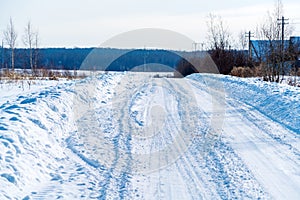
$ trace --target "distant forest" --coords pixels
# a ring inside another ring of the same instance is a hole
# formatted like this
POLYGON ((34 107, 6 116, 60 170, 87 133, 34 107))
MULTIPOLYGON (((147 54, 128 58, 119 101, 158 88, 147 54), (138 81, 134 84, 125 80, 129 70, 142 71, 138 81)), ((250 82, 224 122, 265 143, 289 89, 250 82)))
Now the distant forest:
MULTIPOLYGON (((78 69, 85 58, 92 50, 92 48, 76 48, 72 49, 62 48, 41 48, 43 49, 38 49, 36 54, 37 60, 37 68, 54 69, 65 69, 69 70, 78 69)), ((25 49, 17 48, 15 51, 15 68, 26 69, 30 69, 29 56, 29 49, 25 49)), ((3 48, 5 49, 1 49, 1 68, 11 68, 11 50, 7 48, 3 48)))
MULTIPOLYGON (((140 65, 152 63, 157 63, 168 66, 171 68, 175 68, 180 58, 178 55, 165 50, 128 50, 104 48, 99 49, 91 48, 45 48, 41 49, 38 49, 37 56, 37 68, 54 69, 77 70, 83 67, 81 63, 88 62, 94 66, 84 67, 84 69, 103 70, 121 71, 128 70, 140 65), (95 59, 95 54, 97 54, 95 59)), ((26 69, 30 69, 29 56, 29 49, 15 49, 15 68, 26 69)), ((11 68, 10 49, 2 48, 0 56, 1 64, 0 68, 11 68)))
MULTIPOLYGON (((200 51, 196 52, 179 52, 156 49, 157 50, 143 49, 131 50, 104 48, 41 48, 35 52, 37 63, 37 68, 41 69, 76 70, 82 69, 85 70, 121 71, 137 70, 140 71, 154 71, 158 72, 163 71, 165 72, 174 71, 182 61, 182 54, 185 57, 198 57, 201 53, 200 51)), ((29 56, 29 49, 23 49, 19 48, 15 50, 15 68, 24 69, 30 69, 29 56)), ((0 56, 1 68, 11 68, 11 50, 7 48, 2 48, 0 56)), ((245 55, 246 51, 236 51, 235 55, 245 55)), ((231 72, 228 69, 225 74, 231 72)), ((235 63, 230 63, 232 67, 235 63)))

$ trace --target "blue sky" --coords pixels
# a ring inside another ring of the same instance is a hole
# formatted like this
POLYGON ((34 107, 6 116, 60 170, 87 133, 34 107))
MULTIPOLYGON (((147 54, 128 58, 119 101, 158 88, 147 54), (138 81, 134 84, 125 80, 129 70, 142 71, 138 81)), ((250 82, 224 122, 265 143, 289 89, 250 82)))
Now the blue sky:
MULTIPOLYGON (((97 46, 113 36, 128 31, 141 28, 162 28, 167 29, 181 33, 198 42, 202 42, 206 40, 207 32, 206 28, 207 14, 212 13, 219 14, 227 24, 233 35, 237 37, 238 33, 242 30, 255 30, 256 25, 263 19, 268 10, 272 10, 274 6, 274 0, 253 0, 249 1, 231 0, 224 1, 212 0, 205 1, 200 0, 110 0, 1 0, 0 6, 1 10, 0 15, 0 39, 4 38, 2 32, 6 27, 11 16, 18 32, 18 46, 22 47, 23 44, 21 38, 26 23, 30 20, 35 28, 39 30, 41 46, 46 47, 84 47, 97 46)), ((292 19, 289 22, 297 22, 294 35, 300 35, 300 4, 299 0, 284 0, 285 17, 292 19)))

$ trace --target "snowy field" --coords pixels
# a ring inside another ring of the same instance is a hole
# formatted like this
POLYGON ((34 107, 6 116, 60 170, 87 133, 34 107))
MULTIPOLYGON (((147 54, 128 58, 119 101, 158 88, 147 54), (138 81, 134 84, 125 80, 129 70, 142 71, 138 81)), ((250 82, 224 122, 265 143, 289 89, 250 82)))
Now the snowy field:
POLYGON ((28 82, 8 83, 0 84, 0 199, 181 199, 300 199, 300 88, 272 83, 261 82, 254 78, 244 79, 229 76, 202 74, 194 74, 184 79, 164 78, 156 78, 146 73, 128 73, 101 74, 81 80, 65 81, 37 81, 29 86, 28 82))

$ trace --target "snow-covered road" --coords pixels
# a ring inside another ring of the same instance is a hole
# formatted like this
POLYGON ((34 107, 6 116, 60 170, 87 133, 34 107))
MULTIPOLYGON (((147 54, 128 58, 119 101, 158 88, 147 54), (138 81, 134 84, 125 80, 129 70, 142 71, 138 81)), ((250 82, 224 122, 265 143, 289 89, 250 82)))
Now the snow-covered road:
POLYGON ((53 199, 57 198, 68 199, 300 199, 300 108, 299 104, 300 92, 299 88, 260 82, 255 79, 242 79, 218 75, 197 74, 184 79, 153 78, 150 74, 128 73, 113 73, 100 75, 80 81, 51 84, 35 89, 31 92, 2 96, 0 110, 0 199, 53 199))

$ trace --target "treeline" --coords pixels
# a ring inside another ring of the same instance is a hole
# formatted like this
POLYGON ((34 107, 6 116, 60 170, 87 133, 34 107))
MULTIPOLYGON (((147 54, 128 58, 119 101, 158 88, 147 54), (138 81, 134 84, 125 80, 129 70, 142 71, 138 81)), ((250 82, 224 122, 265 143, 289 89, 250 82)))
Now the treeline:
MULTIPOLYGON (((163 50, 151 50, 147 49, 129 50, 103 48, 99 49, 91 48, 42 48, 38 49, 37 64, 37 69, 75 70, 79 70, 86 58, 90 65, 89 67, 84 66, 83 69, 92 70, 128 71, 139 66, 147 65, 147 69, 141 68, 144 71, 170 71, 176 67, 179 60, 180 60, 180 56, 174 52, 163 50), (155 63, 160 64, 161 68, 149 68, 150 65, 155 63), (86 57, 95 52, 97 53, 96 58, 86 57), (115 60, 111 59, 117 57, 115 60), (119 58, 118 55, 122 55, 119 58)), ((31 50, 23 48, 18 48, 13 50, 15 59, 14 64, 14 68, 25 69, 31 69, 29 55, 31 50)), ((11 69, 11 49, 6 48, 2 48, 0 53, 1 67, 3 69, 11 69)), ((187 51, 185 54, 189 54, 187 51)))
MULTIPOLYGON (((59 69, 70 70, 79 69, 81 64, 85 58, 92 50, 92 48, 76 48, 72 49, 62 48, 43 48, 37 50, 37 62, 36 69, 59 69)), ((31 69, 30 61, 29 57, 30 49, 20 48, 14 50, 15 58, 14 67, 21 69, 31 69)), ((12 69, 11 62, 11 49, 3 48, 1 50, 1 68, 6 69, 12 69)))
POLYGON ((185 76, 189 75, 193 73, 219 73, 227 75, 230 74, 234 66, 246 66, 248 63, 248 58, 247 54, 248 54, 246 50, 226 50, 217 49, 213 50, 209 50, 208 52, 202 52, 192 53, 189 55, 183 57, 177 65, 176 69, 180 76, 185 76))

